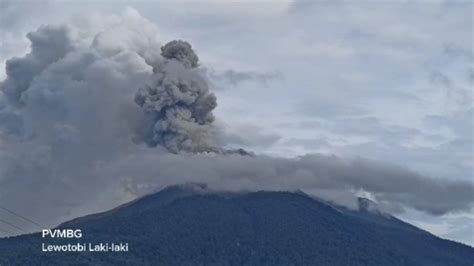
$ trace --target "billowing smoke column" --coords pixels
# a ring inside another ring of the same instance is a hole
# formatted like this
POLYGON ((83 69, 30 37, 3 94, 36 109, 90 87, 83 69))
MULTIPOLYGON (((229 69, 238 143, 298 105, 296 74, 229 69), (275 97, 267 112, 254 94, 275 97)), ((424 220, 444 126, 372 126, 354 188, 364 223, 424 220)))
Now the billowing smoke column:
POLYGON ((154 75, 152 81, 144 87, 139 89, 135 97, 135 102, 147 112, 148 126, 144 127, 144 132, 140 132, 145 142, 152 146, 162 145, 175 154, 181 151, 190 152, 218 152, 212 125, 214 118, 212 111, 217 105, 216 98, 209 90, 207 82, 198 69, 198 57, 194 52, 190 44, 183 41, 172 41, 161 48, 161 55, 166 59, 153 68, 154 75))

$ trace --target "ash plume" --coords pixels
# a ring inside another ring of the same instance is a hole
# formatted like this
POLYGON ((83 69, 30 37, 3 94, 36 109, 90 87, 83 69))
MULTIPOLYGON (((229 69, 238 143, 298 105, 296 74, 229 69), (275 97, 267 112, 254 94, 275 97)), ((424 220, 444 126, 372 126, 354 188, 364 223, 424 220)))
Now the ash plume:
POLYGON ((151 82, 139 89, 135 97, 135 102, 142 107, 147 116, 147 125, 142 133, 145 142, 152 146, 162 145, 175 154, 181 151, 192 152, 216 152, 220 149, 216 146, 213 125, 214 118, 212 111, 217 105, 216 97, 209 90, 207 81, 197 69, 198 63, 198 57, 194 52, 190 44, 184 41, 171 41, 161 48, 161 54, 165 60, 153 68, 154 75, 151 82))

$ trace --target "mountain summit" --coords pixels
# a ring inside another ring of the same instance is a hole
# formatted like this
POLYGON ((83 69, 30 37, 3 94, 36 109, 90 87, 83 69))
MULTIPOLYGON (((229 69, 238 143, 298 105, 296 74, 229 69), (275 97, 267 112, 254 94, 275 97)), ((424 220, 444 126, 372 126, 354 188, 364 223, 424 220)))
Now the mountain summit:
POLYGON ((42 239, 40 233, 0 239, 0 265, 183 265, 397 265, 471 265, 474 261, 474 248, 451 241, 444 240, 389 215, 374 215, 371 202, 365 199, 359 199, 360 210, 351 210, 331 205, 301 193, 259 191, 237 193, 217 192, 198 184, 172 186, 106 212, 82 217, 62 224, 57 228, 82 229, 82 239, 42 239), (94 253, 88 252, 48 253, 40 252, 44 242, 49 244, 83 242, 91 243, 110 242, 128 243, 129 251, 121 253, 108 252, 94 253))

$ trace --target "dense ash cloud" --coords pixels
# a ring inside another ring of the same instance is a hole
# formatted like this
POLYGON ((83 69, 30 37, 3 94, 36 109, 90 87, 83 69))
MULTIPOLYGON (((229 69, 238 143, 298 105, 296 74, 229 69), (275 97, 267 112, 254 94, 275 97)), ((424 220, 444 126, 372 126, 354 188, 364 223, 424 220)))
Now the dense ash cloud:
POLYGON ((24 57, 20 58, 12 58, 6 62, 6 70, 7 78, 2 85, 2 90, 12 105, 19 106, 24 105, 24 101, 22 95, 29 87, 34 78, 43 71, 46 67, 63 57, 72 50, 71 43, 68 34, 67 26, 42 26, 37 31, 28 33, 27 36, 31 43, 31 52, 24 57))
POLYGON ((152 81, 139 90, 135 97, 135 102, 142 107, 147 114, 148 125, 142 133, 145 141, 152 146, 162 145, 172 152, 176 153, 180 151, 195 152, 215 152, 219 151, 215 141, 215 136, 212 124, 214 118, 212 111, 217 105, 216 97, 209 90, 207 81, 197 69, 198 63, 198 57, 194 52, 190 44, 183 41, 172 41, 161 47, 161 55, 166 59, 153 68, 154 75, 152 81))
POLYGON ((127 156, 136 145, 133 141, 137 129, 141 128, 146 120, 143 110, 133 102, 134 95, 153 75, 153 68, 150 64, 164 60, 160 55, 161 44, 157 39, 159 34, 155 26, 144 19, 135 10, 128 10, 122 15, 73 22, 60 26, 43 26, 28 34, 31 44, 31 50, 28 54, 7 60, 7 78, 1 83, 0 104, 0 200, 2 204, 47 224, 56 223, 65 218, 88 212, 95 203, 98 208, 110 207, 124 199, 112 176, 107 177, 98 171, 99 167, 122 156, 127 156))
POLYGON ((292 159, 268 157, 259 155, 245 156, 246 152, 225 152, 225 139, 217 145, 214 136, 225 130, 214 124, 212 112, 216 106, 216 98, 209 90, 208 82, 200 70, 198 57, 189 43, 182 41, 163 42, 156 27, 131 8, 121 16, 95 17, 86 23, 74 21, 62 26, 43 26, 27 35, 31 42, 31 51, 26 55, 10 59, 7 63, 7 78, 1 83, 0 104, 0 203, 47 225, 54 225, 66 219, 106 209, 167 185, 192 181, 203 182, 216 189, 237 190, 275 189, 282 190, 306 189, 339 203, 339 195, 353 195, 358 191, 368 192, 389 209, 413 208, 435 214, 472 209, 474 186, 471 182, 440 180, 420 175, 406 169, 388 164, 360 159, 350 160, 328 155, 307 155, 292 159))
POLYGON ((170 59, 174 59, 182 63, 185 67, 190 68, 194 68, 198 66, 198 57, 193 50, 191 45, 185 41, 179 40, 174 40, 161 47, 161 55, 165 58, 170 59))

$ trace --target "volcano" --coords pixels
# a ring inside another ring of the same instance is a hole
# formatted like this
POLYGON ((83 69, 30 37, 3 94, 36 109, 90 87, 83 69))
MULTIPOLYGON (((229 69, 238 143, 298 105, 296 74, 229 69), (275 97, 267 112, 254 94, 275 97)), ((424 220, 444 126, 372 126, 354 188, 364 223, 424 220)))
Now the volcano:
POLYGON ((268 191, 231 193, 208 190, 205 185, 188 184, 169 187, 108 211, 79 218, 61 224, 57 229, 80 229, 83 236, 79 239, 46 239, 39 233, 0 239, 0 265, 378 265, 472 265, 474 261, 474 249, 468 246, 440 238, 378 210, 376 204, 367 199, 359 199, 359 210, 352 210, 323 201, 301 192, 272 192, 268 191), (77 242, 86 243, 128 243, 128 252, 42 252, 42 244, 64 244, 77 242))

